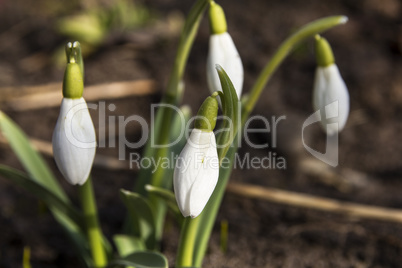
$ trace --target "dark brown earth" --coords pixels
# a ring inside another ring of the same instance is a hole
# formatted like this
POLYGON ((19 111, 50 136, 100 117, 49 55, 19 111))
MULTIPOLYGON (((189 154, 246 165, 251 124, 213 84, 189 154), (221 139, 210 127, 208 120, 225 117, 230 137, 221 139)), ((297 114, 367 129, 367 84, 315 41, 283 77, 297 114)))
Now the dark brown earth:
MULTIPOLYGON (((253 149, 245 145, 239 150, 240 156, 263 157, 272 152, 286 159, 287 169, 234 169, 232 181, 270 187, 358 203, 402 209, 402 146, 400 142, 402 106, 402 3, 397 0, 335 1, 303 0, 269 1, 237 1, 223 0, 218 2, 225 8, 230 32, 242 58, 245 69, 244 93, 248 92, 259 73, 282 41, 299 26, 323 16, 343 14, 349 17, 349 22, 324 34, 333 47, 338 66, 350 92, 351 112, 347 125, 340 135, 339 166, 331 171, 338 175, 330 180, 302 165, 306 159, 312 159, 301 143, 301 125, 312 112, 311 93, 315 66, 312 41, 302 44, 276 73, 261 96, 254 113, 266 117, 286 115, 286 120, 278 126, 278 147, 266 149, 253 149)), ((402 267, 402 224, 363 219, 256 200, 229 193, 225 195, 203 267, 402 267), (227 219, 229 226, 228 248, 226 254, 219 250, 220 223, 227 219)), ((0 0, 0 89, 21 86, 40 85, 62 81, 63 69, 52 64, 52 53, 69 40, 54 31, 56 17, 74 13, 86 5, 80 4, 63 10, 49 0, 0 0)), ((149 119, 149 104, 158 102, 165 87, 175 55, 178 38, 174 31, 168 34, 155 30, 155 23, 144 28, 122 32, 112 32, 99 48, 86 58, 86 86, 108 82, 150 78, 156 81, 158 94, 107 101, 116 105, 115 116, 138 114, 149 119)), ((0 267, 21 267, 23 246, 30 246, 32 253, 31 260, 33 267, 76 267, 78 260, 61 230, 40 202, 2 177, 0 183, 0 267)), ((109 238, 120 230, 126 212, 117 194, 120 188, 132 189, 136 178, 136 171, 112 171, 95 167, 93 174, 102 227, 109 238)), ((208 94, 205 76, 206 57, 209 31, 207 22, 204 18, 188 63, 185 76, 186 89, 183 102, 189 104, 194 112, 208 94)), ((5 111, 32 137, 49 141, 58 115, 58 107, 25 112, 5 111)), ((175 14, 187 14, 193 1, 160 1, 146 1, 146 6, 155 12, 159 21, 165 21, 175 14)), ((168 219, 162 249, 173 266, 179 234, 173 220, 168 219)), ((317 126, 306 131, 306 143, 315 148, 324 148, 325 136, 317 126)), ((16 158, 6 146, 1 146, 0 162, 21 168, 16 158)), ((77 204, 76 189, 63 181, 51 158, 47 158, 68 193, 77 204)), ((270 143, 272 136, 260 133, 250 136, 255 143, 270 143)), ((131 125, 126 131, 133 141, 140 136, 139 129, 131 125)), ((116 151, 109 149, 98 149, 99 154, 117 156, 116 151)), ((253 127, 262 127, 256 122, 253 127)))

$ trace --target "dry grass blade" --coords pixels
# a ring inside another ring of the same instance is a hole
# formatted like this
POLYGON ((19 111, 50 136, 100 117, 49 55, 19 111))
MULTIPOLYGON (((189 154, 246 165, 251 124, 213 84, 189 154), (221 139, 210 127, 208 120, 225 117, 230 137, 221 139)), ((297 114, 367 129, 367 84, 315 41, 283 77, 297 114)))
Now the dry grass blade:
MULTIPOLYGON (((62 98, 61 83, 54 83, 46 85, 12 88, 0 88, 0 92, 2 92, 2 105, 3 109, 17 111, 25 111, 59 106, 62 98), (14 95, 17 91, 18 96, 14 95)), ((97 85, 85 87, 84 94, 85 101, 92 101, 108 99, 116 99, 131 96, 139 96, 148 95, 156 92, 155 82, 151 80, 134 80, 136 81, 117 82, 97 85)))
POLYGON ((297 193, 270 188, 245 184, 235 183, 230 183, 227 188, 228 192, 247 197, 254 198, 297 207, 301 207, 334 213, 345 214, 352 217, 378 220, 402 223, 402 210, 386 208, 382 207, 356 204, 356 203, 338 201, 336 200, 297 193))
MULTIPOLYGON (((356 218, 361 218, 378 220, 402 223, 402 210, 375 206, 356 204, 357 203, 346 202, 320 197, 276 189, 247 184, 235 183, 229 183, 227 187, 227 191, 234 194, 250 198, 254 198, 291 206, 318 210, 333 213, 337 213, 347 215, 356 218)), ((97 154, 94 162, 94 166, 114 170, 129 170, 128 163, 112 157, 97 154)), ((50 142, 31 138, 30 140, 34 147, 40 152, 48 156, 52 156, 52 146, 50 142)), ((7 141, 0 135, 0 144, 6 145, 7 141)))

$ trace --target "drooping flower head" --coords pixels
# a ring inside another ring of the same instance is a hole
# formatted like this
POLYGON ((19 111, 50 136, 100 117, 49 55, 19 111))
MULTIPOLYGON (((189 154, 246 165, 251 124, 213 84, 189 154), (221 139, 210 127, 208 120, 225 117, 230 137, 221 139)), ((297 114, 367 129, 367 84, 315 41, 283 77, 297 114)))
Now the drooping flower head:
POLYGON ((227 31, 227 26, 224 12, 221 6, 212 1, 210 5, 209 16, 211 34, 209 42, 209 49, 207 61, 207 79, 209 88, 211 92, 222 91, 220 80, 215 68, 216 64, 222 65, 232 82, 239 98, 240 98, 242 92, 244 75, 243 67, 241 59, 233 41, 230 35, 227 31))
POLYGON ((83 69, 76 57, 81 57, 80 52, 79 43, 75 42, 74 44, 68 43, 66 48, 67 52, 67 65, 63 82, 63 99, 61 104, 60 113, 53 134, 52 140, 54 157, 57 165, 60 171, 67 181, 73 185, 77 184, 81 185, 85 183, 91 171, 96 149, 96 138, 94 126, 88 110, 88 107, 82 95, 83 91, 83 69))
POLYGON ((349 112, 349 95, 348 90, 341 76, 338 68, 335 62, 332 50, 327 40, 319 36, 316 36, 316 51, 317 67, 315 77, 313 95, 313 108, 320 111, 321 124, 325 131, 330 135, 340 132, 345 126, 349 112))
POLYGON ((216 93, 206 99, 200 108, 195 124, 195 128, 193 129, 185 146, 177 159, 174 171, 174 189, 177 202, 180 210, 184 217, 190 216, 194 218, 200 214, 204 208, 213 192, 217 183, 219 175, 219 163, 216 145, 215 135, 213 131, 215 127, 218 107, 218 103, 216 99, 217 93, 216 93))

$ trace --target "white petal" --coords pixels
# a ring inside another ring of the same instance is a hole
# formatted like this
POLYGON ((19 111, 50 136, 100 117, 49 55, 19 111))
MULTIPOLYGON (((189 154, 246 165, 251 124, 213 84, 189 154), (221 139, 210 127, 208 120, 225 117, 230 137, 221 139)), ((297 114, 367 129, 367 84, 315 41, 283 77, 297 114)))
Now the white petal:
POLYGON ((219 175, 219 162, 216 147, 211 146, 208 150, 203 159, 202 165, 199 170, 198 176, 193 185, 191 189, 190 198, 190 216, 193 218, 197 217, 202 211, 207 203, 213 192, 217 183, 219 175))
POLYGON ((214 34, 210 36, 208 57, 207 60, 207 79, 209 88, 212 93, 216 91, 222 91, 220 81, 215 66, 217 64, 221 65, 228 75, 231 80, 239 98, 240 98, 242 92, 244 75, 243 67, 241 59, 232 39, 230 35, 226 32, 221 34, 214 34))
POLYGON ((88 177, 92 167, 96 149, 96 139, 94 126, 89 113, 87 104, 83 98, 75 99, 64 98, 62 102, 59 117, 54 131, 52 140, 54 157, 57 165, 60 171, 68 182, 74 185, 78 184, 82 185, 88 177))
POLYGON ((321 107, 322 102, 323 104, 323 98, 322 98, 326 88, 327 83, 326 79, 324 75, 324 71, 322 67, 317 67, 315 75, 314 85, 313 92, 313 107, 315 111, 319 110, 321 107))
POLYGON ((174 174, 174 189, 177 202, 180 210, 184 217, 190 216, 194 217, 198 215, 202 210, 212 193, 219 175, 219 165, 217 156, 216 143, 214 133, 202 131, 198 129, 194 129, 189 138, 176 163, 174 174))
POLYGON ((327 67, 319 67, 317 68, 314 86, 313 101, 313 105, 315 110, 321 109, 321 124, 328 134, 332 134, 343 129, 347 120, 349 112, 349 94, 346 86, 339 72, 338 67, 334 64, 327 67), (333 117, 337 117, 338 126, 329 123, 333 122, 333 121, 333 117))

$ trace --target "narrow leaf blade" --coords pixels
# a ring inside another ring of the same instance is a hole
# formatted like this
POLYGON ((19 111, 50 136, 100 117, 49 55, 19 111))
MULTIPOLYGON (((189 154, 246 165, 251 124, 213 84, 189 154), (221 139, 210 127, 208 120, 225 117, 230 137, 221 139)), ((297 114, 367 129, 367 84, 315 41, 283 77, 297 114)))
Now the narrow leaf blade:
POLYGON ((121 198, 126 206, 128 210, 132 225, 131 228, 133 229, 131 233, 141 238, 145 243, 148 249, 153 249, 156 247, 155 226, 155 218, 153 212, 149 203, 144 197, 139 194, 135 193, 125 190, 121 190, 120 193, 121 198))
POLYGON ((150 196, 154 196, 158 198, 159 198, 165 202, 170 210, 174 215, 178 223, 181 225, 183 220, 183 217, 178 207, 177 202, 175 196, 173 192, 169 190, 157 187, 150 185, 145 185, 145 189, 149 192, 150 196))
POLYGON ((82 215, 69 204, 47 189, 37 182, 31 179, 23 173, 13 168, 2 165, 0 165, 0 175, 12 181, 19 186, 31 193, 36 197, 41 200, 45 202, 47 206, 56 209, 61 213, 72 219, 74 222, 78 223, 82 226, 83 222, 82 215))
POLYGON ((223 94, 223 101, 222 99, 224 109, 223 114, 226 119, 225 119, 218 138, 218 156, 221 162, 226 154, 233 141, 236 136, 238 130, 239 124, 239 118, 238 113, 239 107, 239 100, 235 89, 230 79, 227 74, 221 66, 217 65, 217 70, 219 78, 221 83, 223 94))
POLYGON ((121 257, 125 257, 137 251, 142 251, 146 250, 146 247, 144 241, 137 237, 127 235, 119 234, 120 235, 115 235, 113 238, 115 244, 118 252, 121 257))
MULTIPOLYGON (((66 204, 71 204, 67 196, 55 178, 40 154, 33 148, 24 132, 8 117, 0 110, 0 131, 8 141, 12 149, 15 153, 30 176, 27 177, 36 182, 66 204)), ((61 210, 54 206, 48 206, 57 221, 65 231, 74 245, 74 248, 81 258, 86 267, 90 267, 93 265, 91 257, 89 253, 89 249, 85 234, 82 232, 81 224, 61 210)))
POLYGON ((67 196, 49 169, 47 165, 39 153, 33 148, 28 139, 22 130, 8 117, 4 113, 0 111, 0 130, 8 141, 11 147, 32 179, 36 180, 36 181, 62 199, 68 202, 68 198, 67 196))

